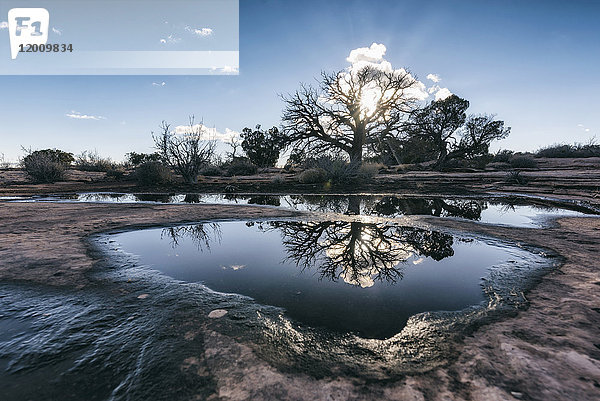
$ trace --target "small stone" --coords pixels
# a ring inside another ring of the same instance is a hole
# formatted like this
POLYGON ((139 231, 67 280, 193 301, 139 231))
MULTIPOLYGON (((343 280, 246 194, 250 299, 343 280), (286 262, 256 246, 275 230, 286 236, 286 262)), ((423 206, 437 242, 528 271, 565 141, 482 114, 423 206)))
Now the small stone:
POLYGON ((148 297, 150 295, 148 294, 142 294, 136 297, 139 299, 144 299, 148 297))
POLYGON ((215 319, 220 318, 224 316, 228 313, 226 310, 222 309, 215 309, 217 310, 212 310, 208 315, 209 318, 215 319))
POLYGON ((511 391, 511 395, 515 398, 520 399, 523 397, 523 393, 519 392, 515 392, 511 391))

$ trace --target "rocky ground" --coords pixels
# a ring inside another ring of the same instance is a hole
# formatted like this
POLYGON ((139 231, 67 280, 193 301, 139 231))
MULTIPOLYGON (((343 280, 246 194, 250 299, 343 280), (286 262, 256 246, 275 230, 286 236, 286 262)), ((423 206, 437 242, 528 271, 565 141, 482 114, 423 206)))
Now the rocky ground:
MULTIPOLYGON (((561 255, 565 261, 561 268, 549 274, 527 295, 531 306, 516 316, 484 326, 458 344, 459 357, 449 365, 429 372, 386 383, 371 383, 344 377, 317 379, 306 375, 281 372, 257 356, 252 346, 205 327, 201 334, 205 350, 202 355, 191 355, 180 363, 182 371, 209 374, 217 386, 209 400, 254 400, 258 399, 317 400, 378 399, 401 400, 596 400, 600 398, 600 270, 598 264, 600 249, 600 218, 561 218, 549 229, 499 227, 464 221, 422 217, 421 223, 502 238, 510 241, 550 248, 561 255)), ((92 234, 111 230, 229 218, 292 217, 295 212, 251 206, 118 204, 15 203, 0 202, 0 280, 41 283, 45 285, 85 288, 88 282, 87 274, 98 262, 85 240, 92 234)), ((444 186, 463 181, 470 191, 517 192, 568 199, 580 199, 597 206, 600 171, 595 167, 575 169, 564 169, 527 171, 532 181, 527 186, 513 187, 505 184, 502 173, 494 172, 446 174, 423 172, 378 176, 378 185, 391 191, 421 187, 434 188, 443 193, 444 186)), ((0 195, 109 190, 132 191, 131 184, 111 184, 100 180, 94 182, 74 181, 51 185, 33 185, 14 179, 20 172, 11 172, 13 179, 8 181, 4 173, 0 195)), ((258 188, 268 180, 268 176, 258 180, 258 188)), ((224 188, 214 183, 203 188, 224 188)), ((181 333, 193 339, 195 333, 181 333)))

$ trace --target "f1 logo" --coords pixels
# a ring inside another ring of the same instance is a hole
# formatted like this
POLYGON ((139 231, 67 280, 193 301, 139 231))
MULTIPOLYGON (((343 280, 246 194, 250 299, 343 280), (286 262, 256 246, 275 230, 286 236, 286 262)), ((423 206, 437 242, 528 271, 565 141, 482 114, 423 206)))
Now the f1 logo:
POLYGON ((8 20, 10 41, 11 53, 11 58, 16 59, 21 45, 27 45, 32 44, 42 45, 46 44, 48 39, 49 19, 49 12, 43 8, 14 8, 8 11, 8 20))

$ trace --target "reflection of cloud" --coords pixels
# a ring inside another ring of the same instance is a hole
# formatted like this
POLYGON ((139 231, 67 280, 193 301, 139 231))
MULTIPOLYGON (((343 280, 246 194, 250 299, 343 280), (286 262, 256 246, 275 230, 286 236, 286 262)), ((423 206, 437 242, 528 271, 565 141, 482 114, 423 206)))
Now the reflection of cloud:
POLYGON ((213 29, 209 28, 203 28, 199 29, 193 28, 189 26, 185 26, 185 30, 198 36, 203 37, 211 36, 213 33, 213 29))
POLYGON ((222 270, 226 270, 230 269, 234 271, 245 269, 246 265, 232 265, 228 267, 223 265, 221 267, 222 270))
POLYGON ((58 34, 56 35, 62 36, 62 31, 58 29, 53 27, 52 29, 53 33, 58 34))
POLYGON ((440 76, 436 74, 428 74, 426 78, 436 83, 440 82, 441 80, 440 76))
POLYGON ((106 119, 105 117, 101 116, 88 115, 80 113, 75 111, 71 111, 71 113, 64 114, 68 117, 73 119, 94 120, 102 120, 106 119))
POLYGON ((171 34, 165 38, 161 38, 160 41, 160 43, 165 44, 175 44, 181 42, 181 38, 175 37, 175 36, 171 34))
POLYGON ((0 21, 0 29, 7 29, 8 27, 8 22, 4 21, 0 21))

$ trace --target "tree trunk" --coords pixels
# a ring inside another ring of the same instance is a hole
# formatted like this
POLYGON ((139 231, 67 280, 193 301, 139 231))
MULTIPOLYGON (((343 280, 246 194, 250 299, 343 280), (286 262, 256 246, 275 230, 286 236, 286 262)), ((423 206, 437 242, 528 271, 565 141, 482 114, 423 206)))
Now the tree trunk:
POLYGON ((363 148, 365 140, 365 134, 363 129, 358 129, 354 132, 354 136, 350 155, 350 160, 351 164, 355 164, 358 166, 362 165, 363 152, 363 148))
POLYGON ((439 153, 438 159, 435 164, 435 168, 438 170, 442 169, 444 164, 446 161, 448 154, 446 144, 445 142, 438 143, 439 153))

